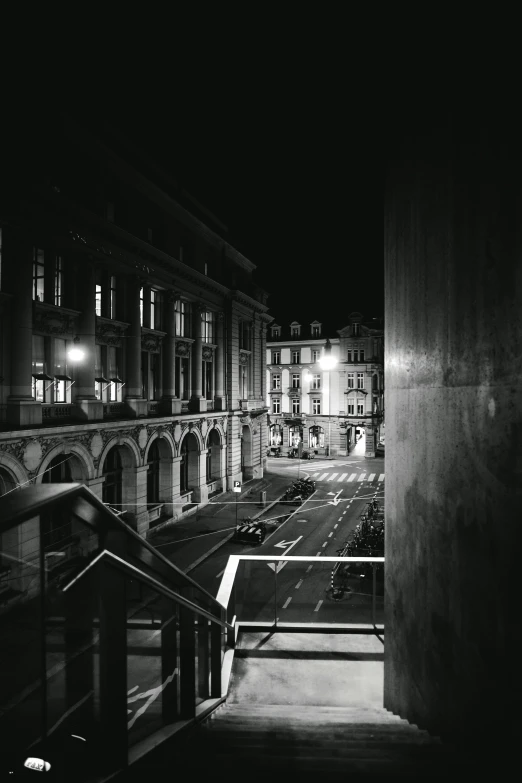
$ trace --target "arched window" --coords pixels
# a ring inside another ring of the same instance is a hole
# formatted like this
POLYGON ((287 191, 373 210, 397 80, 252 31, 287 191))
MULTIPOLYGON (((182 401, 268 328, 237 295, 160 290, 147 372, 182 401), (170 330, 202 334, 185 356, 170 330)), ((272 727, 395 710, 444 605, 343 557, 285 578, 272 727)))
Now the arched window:
POLYGON ((148 465, 147 480, 147 502, 152 504, 160 502, 159 496, 160 492, 160 459, 161 461, 159 446, 156 439, 151 445, 149 449, 147 461, 148 465))
POLYGON ((70 455, 66 454, 59 454, 53 458, 48 467, 43 474, 42 479, 42 483, 68 483, 73 481, 71 473, 70 460, 70 455))
POLYGON ((121 510, 122 498, 122 479, 123 467, 121 457, 118 448, 114 447, 108 452, 105 462, 103 472, 105 479, 103 486, 103 501, 114 507, 118 510, 121 510))
POLYGON ((270 446, 281 446, 283 442, 283 429, 281 425, 277 424, 270 425, 270 446))
POLYGON ((324 448, 324 429, 321 427, 316 425, 309 428, 309 448, 324 448))
POLYGON ((207 468, 207 482, 220 478, 220 455, 221 447, 219 433, 214 429, 212 429, 209 434, 208 441, 208 447, 206 464, 207 468))
POLYGON ((303 430, 302 426, 293 425, 289 427, 289 439, 288 443, 289 447, 297 447, 299 443, 303 441, 303 430))
POLYGON ((4 495, 16 488, 17 483, 10 475, 7 471, 0 467, 0 496, 4 495))

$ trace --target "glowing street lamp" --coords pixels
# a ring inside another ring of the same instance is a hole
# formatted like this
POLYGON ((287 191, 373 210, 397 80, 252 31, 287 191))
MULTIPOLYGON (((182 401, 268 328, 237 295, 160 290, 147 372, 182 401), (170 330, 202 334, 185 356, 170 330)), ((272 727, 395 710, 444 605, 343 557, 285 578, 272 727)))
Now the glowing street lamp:
POLYGON ((67 355, 69 359, 73 362, 78 362, 82 361, 85 357, 85 351, 79 347, 80 339, 77 335, 73 341, 74 347, 69 350, 67 355))
MULTIPOLYGON (((323 355, 319 360, 319 364, 323 370, 330 372, 338 363, 338 361, 336 357, 332 355, 332 347, 329 338, 327 338, 324 349, 323 355)), ((330 456, 331 444, 331 391, 330 374, 329 376, 329 418, 328 425, 329 423, 328 434, 328 456, 330 456)))

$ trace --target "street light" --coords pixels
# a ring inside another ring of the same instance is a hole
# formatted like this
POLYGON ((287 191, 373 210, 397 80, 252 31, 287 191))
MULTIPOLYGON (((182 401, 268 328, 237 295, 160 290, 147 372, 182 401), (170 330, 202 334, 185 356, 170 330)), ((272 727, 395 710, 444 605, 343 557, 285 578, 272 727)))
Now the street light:
POLYGON ((319 360, 319 364, 323 370, 328 371, 329 375, 329 405, 328 452, 327 456, 330 456, 331 446, 331 380, 330 371, 339 363, 336 357, 332 355, 332 347, 329 338, 327 338, 324 349, 323 355, 319 360))

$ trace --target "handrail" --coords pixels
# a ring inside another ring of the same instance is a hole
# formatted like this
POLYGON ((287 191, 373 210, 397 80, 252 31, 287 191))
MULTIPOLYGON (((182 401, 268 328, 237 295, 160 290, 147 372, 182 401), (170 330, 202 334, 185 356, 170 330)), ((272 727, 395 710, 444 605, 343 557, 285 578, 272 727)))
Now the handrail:
POLYGON ((171 590, 139 569, 108 550, 103 550, 80 572, 68 583, 62 588, 62 592, 66 592, 77 582, 96 564, 102 561, 102 559, 108 559, 112 561, 112 565, 139 578, 148 585, 169 598, 211 621, 220 625, 230 631, 235 629, 225 621, 200 607, 188 599, 171 590))

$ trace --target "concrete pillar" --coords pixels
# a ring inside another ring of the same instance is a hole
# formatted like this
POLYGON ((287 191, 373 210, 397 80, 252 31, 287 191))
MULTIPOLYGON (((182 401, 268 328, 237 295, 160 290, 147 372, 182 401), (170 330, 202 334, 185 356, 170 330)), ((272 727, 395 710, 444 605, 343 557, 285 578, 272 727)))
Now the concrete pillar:
POLYGON ((206 471, 206 458, 208 453, 208 449, 203 449, 198 452, 199 469, 198 486, 194 488, 193 497, 193 501, 202 504, 208 502, 208 491, 206 471))
POLYGON ((141 282, 137 276, 129 276, 126 281, 126 320, 130 323, 125 342, 125 355, 126 361, 125 380, 126 384, 125 401, 131 414, 137 417, 147 415, 147 401, 142 398, 141 349, 140 295, 141 282))
POLYGON ((224 373, 224 356, 225 352, 224 333, 224 313, 218 312, 216 315, 216 342, 217 346, 215 352, 215 385, 214 410, 226 410, 225 380, 224 373))
POLYGON ((192 382, 192 394, 189 403, 189 410, 198 412, 202 412, 206 411, 206 399, 203 398, 202 381, 202 343, 203 345, 201 315, 203 307, 199 304, 195 304, 193 312, 193 332, 195 340, 193 345, 192 382))
POLYGON ((90 421, 103 419, 103 403, 95 398, 95 351, 96 341, 95 337, 96 327, 95 294, 95 266, 87 257, 77 257, 76 268, 76 273, 79 309, 81 313, 78 319, 78 336, 80 340, 79 346, 85 353, 85 357, 76 364, 77 372, 77 383, 72 387, 74 394, 75 414, 78 418, 90 421))
POLYGON ((11 318, 11 393, 7 400, 7 423, 17 427, 40 425, 42 420, 41 404, 34 401, 32 393, 32 313, 33 309, 32 290, 32 244, 18 235, 11 228, 3 229, 3 245, 2 252, 5 278, 3 284, 4 290, 13 296, 10 304, 11 318))
POLYGON ((164 415, 175 415, 181 413, 181 400, 176 397, 175 388, 175 367, 176 351, 175 328, 175 304, 180 296, 173 291, 168 291, 165 298, 164 319, 164 328, 166 335, 163 341, 163 395, 160 404, 160 412, 164 415))
POLYGON ((172 480, 172 496, 171 500, 172 504, 171 509, 171 515, 174 520, 182 514, 182 509, 180 493, 180 470, 181 456, 172 457, 172 466, 171 470, 172 480))

